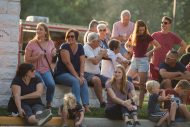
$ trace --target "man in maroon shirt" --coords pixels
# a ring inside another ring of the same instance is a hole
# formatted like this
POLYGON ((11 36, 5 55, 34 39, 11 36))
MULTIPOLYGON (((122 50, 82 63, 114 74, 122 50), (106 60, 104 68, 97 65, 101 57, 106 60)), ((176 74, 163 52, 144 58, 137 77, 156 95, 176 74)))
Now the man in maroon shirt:
MULTIPOLYGON (((155 51, 152 58, 151 62, 154 66, 155 67, 153 68, 158 70, 160 63, 163 62, 166 56, 167 52, 173 48, 175 44, 176 45, 178 45, 181 47, 178 49, 178 53, 181 54, 182 54, 186 47, 186 43, 178 36, 174 33, 170 31, 170 30, 172 23, 172 19, 166 16, 165 15, 162 19, 161 26, 161 31, 156 32, 155 31, 152 35, 153 38, 159 42, 162 48, 159 48, 161 49, 155 51)), ((150 73, 152 73, 151 70, 150 73)))

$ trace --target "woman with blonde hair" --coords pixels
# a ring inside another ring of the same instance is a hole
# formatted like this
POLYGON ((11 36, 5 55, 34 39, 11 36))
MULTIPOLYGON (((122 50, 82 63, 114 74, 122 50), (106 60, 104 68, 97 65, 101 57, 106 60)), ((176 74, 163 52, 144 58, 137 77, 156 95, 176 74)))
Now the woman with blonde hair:
POLYGON ((66 124, 68 124, 67 121, 68 118, 73 119, 74 119, 75 123, 74 124, 75 127, 81 127, 82 125, 82 123, 84 119, 84 111, 81 105, 79 104, 81 103, 77 103, 75 96, 71 93, 67 93, 67 95, 66 93, 63 99, 63 104, 64 105, 60 106, 58 114, 63 118, 64 126, 65 127, 69 126, 66 124))
POLYGON ((52 56, 55 56, 56 54, 56 50, 54 44, 55 43, 51 40, 49 31, 47 25, 44 23, 38 23, 36 29, 36 33, 35 37, 31 40, 29 42, 26 47, 25 52, 24 60, 26 63, 30 63, 34 65, 36 69, 36 74, 43 82, 47 88, 46 94, 47 108, 51 108, 51 104, 53 99, 55 88, 55 83, 52 75, 51 64, 52 60, 52 56))
POLYGON ((140 124, 137 118, 137 107, 136 105, 138 98, 135 92, 133 84, 127 81, 126 78, 125 68, 121 65, 117 65, 116 68, 115 72, 111 79, 107 82, 105 87, 107 91, 107 102, 105 111, 106 117, 110 118, 111 119, 120 119, 123 117, 124 120, 127 125, 132 125, 132 124, 128 117, 130 116, 131 114, 134 120, 134 125, 140 125, 140 124))
POLYGON ((147 81, 149 66, 149 57, 151 57, 154 51, 160 48, 160 44, 149 35, 148 29, 146 25, 143 20, 138 20, 137 22, 136 20, 135 27, 133 33, 130 37, 128 41, 127 40, 127 45, 129 45, 133 47, 133 56, 131 62, 131 64, 127 73, 127 76, 131 78, 133 78, 137 73, 140 79, 140 80, 138 84, 140 88, 140 92, 139 99, 140 99, 139 103, 139 107, 142 107, 144 98, 144 95, 146 91, 145 86, 146 81, 147 81), (150 44, 153 45, 154 48, 153 49, 149 51, 147 50, 150 44))

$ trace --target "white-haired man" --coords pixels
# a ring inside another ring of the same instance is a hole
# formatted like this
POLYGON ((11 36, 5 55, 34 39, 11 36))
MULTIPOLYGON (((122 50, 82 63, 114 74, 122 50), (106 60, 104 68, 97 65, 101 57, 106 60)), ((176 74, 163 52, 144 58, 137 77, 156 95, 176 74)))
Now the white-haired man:
POLYGON ((100 75, 100 63, 102 59, 102 58, 107 56, 107 50, 99 48, 100 38, 98 34, 99 33, 92 32, 88 34, 87 38, 87 42, 84 46, 84 50, 86 58, 85 60, 84 75, 85 78, 89 84, 93 85, 94 89, 96 95, 99 100, 100 104, 101 107, 105 107, 105 102, 102 95, 102 87, 104 87, 106 82, 108 78, 102 75, 100 75))
POLYGON ((120 52, 123 56, 127 58, 126 53, 127 55, 127 51, 124 46, 129 37, 132 33, 134 29, 134 23, 130 21, 131 17, 130 11, 128 10, 124 10, 121 12, 120 19, 121 17, 120 21, 114 23, 113 25, 112 34, 112 38, 114 38, 121 41, 121 45, 120 52))

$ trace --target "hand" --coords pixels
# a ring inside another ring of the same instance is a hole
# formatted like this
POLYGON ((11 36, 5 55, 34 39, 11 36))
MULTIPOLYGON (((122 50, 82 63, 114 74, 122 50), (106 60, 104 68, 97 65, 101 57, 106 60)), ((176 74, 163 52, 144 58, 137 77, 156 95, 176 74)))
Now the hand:
POLYGON ((147 52, 145 55, 145 56, 150 57, 153 55, 153 52, 147 52))
POLYGON ((44 57, 45 53, 44 51, 41 51, 37 54, 38 58, 44 57))
POLYGON ((56 56, 57 50, 56 52, 56 48, 53 48, 51 52, 52 56, 56 56))
POLYGON ((171 100, 171 95, 169 94, 163 99, 166 100, 171 100))
POLYGON ((185 75, 181 72, 176 72, 176 74, 177 76, 175 77, 179 77, 185 75))
POLYGON ((19 116, 23 118, 25 114, 24 110, 21 108, 19 111, 19 116))
POLYGON ((80 76, 81 83, 84 84, 85 80, 86 79, 82 76, 80 76))
POLYGON ((81 124, 78 120, 75 124, 75 127, 79 127, 81 124))
POLYGON ((126 42, 128 39, 126 35, 127 34, 124 34, 120 37, 122 37, 121 42, 126 42))
POLYGON ((107 50, 105 49, 101 49, 99 53, 103 55, 103 56, 107 55, 107 50))
POLYGON ((83 85, 83 81, 82 78, 81 78, 77 76, 78 81, 79 79, 80 85, 83 85))
MULTIPOLYGON (((131 100, 128 99, 128 100, 125 100, 123 104, 124 106, 127 107, 128 109, 130 109, 130 106, 133 106, 131 105, 131 100)), ((132 108, 132 107, 131 108, 132 108)))
POLYGON ((130 111, 135 110, 132 104, 131 104, 127 106, 127 109, 130 111))

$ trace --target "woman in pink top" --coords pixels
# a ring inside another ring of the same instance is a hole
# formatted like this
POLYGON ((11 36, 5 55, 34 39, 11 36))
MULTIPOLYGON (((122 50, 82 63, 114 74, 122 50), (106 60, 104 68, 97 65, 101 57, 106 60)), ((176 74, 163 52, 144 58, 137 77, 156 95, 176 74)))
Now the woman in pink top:
POLYGON ((47 108, 51 108, 51 103, 53 99, 55 88, 55 83, 48 64, 48 61, 51 66, 52 59, 52 55, 53 57, 56 53, 56 50, 53 42, 50 38, 50 36, 48 28, 44 23, 39 23, 36 28, 36 33, 35 37, 31 40, 29 42, 27 46, 26 45, 24 60, 25 62, 30 63, 34 65, 36 69, 36 75, 41 78, 42 82, 43 81, 47 88, 46 94, 47 108), (46 59, 45 57, 46 55, 46 59))
POLYGON ((147 80, 147 73, 149 69, 149 58, 152 54, 153 52, 159 48, 160 48, 160 44, 152 38, 149 34, 148 29, 146 25, 142 20, 138 20, 137 22, 136 20, 135 27, 133 33, 129 39, 127 43, 127 45, 131 45, 133 48, 133 57, 131 61, 131 64, 127 73, 127 76, 133 78, 137 73, 140 79, 140 80, 138 84, 140 87, 139 104, 140 108, 142 106, 144 98, 145 88, 145 84, 147 80), (149 44, 153 45, 154 47, 152 50, 148 51, 147 50, 149 46, 149 44))

